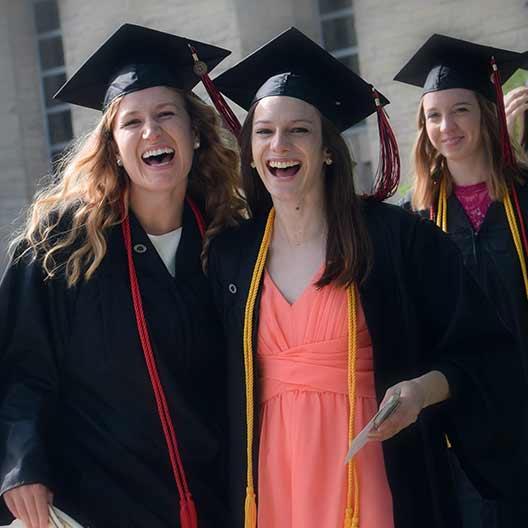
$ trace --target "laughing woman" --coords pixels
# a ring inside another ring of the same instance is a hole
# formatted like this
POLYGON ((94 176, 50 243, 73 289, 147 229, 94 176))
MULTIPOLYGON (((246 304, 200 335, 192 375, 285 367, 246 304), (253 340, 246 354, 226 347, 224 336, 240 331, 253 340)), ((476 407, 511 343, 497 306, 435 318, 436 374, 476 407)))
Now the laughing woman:
POLYGON ((241 133, 242 177, 252 219, 215 237, 211 245, 208 272, 228 340, 230 502, 236 528, 319 528, 323 527, 430 528, 460 527, 460 521, 446 455, 445 431, 455 438, 464 462, 484 491, 494 495, 509 485, 508 456, 519 440, 513 435, 500 435, 522 403, 518 369, 501 359, 511 354, 511 340, 465 268, 457 248, 436 226, 398 208, 380 203, 396 183, 398 160, 386 118, 378 103, 388 102, 372 90, 371 86, 294 28, 290 29, 214 80, 220 91, 249 111, 241 133), (380 120, 384 166, 375 197, 361 199, 354 193, 352 159, 340 132, 376 111, 380 120), (370 436, 370 441, 346 466, 344 460, 353 438, 391 395, 400 392, 400 403, 394 414, 370 436), (487 464, 472 465, 474 454, 487 455, 487 464))
MULTIPOLYGON (((58 93, 61 100, 104 111, 97 126, 62 163, 57 178, 36 196, 23 231, 14 243, 15 254, 0 287, 0 343, 3 392, 0 407, 0 491, 11 513, 29 528, 47 528, 49 502, 90 527, 211 528, 227 526, 223 486, 223 411, 222 342, 201 265, 202 235, 214 233, 220 224, 235 222, 242 203, 234 190, 239 156, 223 144, 217 114, 189 91, 200 79, 195 75, 187 39, 137 26, 123 25, 87 62, 58 93)), ((197 42, 191 42, 212 68, 229 52, 197 42)))
MULTIPOLYGON (((412 208, 435 221, 438 226, 448 233, 461 250, 465 263, 477 281, 493 302, 502 318, 517 336, 526 373, 528 342, 528 244, 526 228, 528 217, 528 192, 526 167, 518 161, 508 139, 499 72, 506 78, 520 65, 520 54, 487 47, 441 35, 434 35, 417 51, 395 79, 423 88, 418 114, 418 133, 414 150, 415 185, 412 196, 412 208)), ((467 528, 496 526, 494 505, 480 499, 470 483, 459 469, 457 459, 452 457, 467 528)), ((526 417, 519 416, 516 423, 528 425, 526 417)), ((500 521, 501 525, 510 526, 510 521, 500 521)))

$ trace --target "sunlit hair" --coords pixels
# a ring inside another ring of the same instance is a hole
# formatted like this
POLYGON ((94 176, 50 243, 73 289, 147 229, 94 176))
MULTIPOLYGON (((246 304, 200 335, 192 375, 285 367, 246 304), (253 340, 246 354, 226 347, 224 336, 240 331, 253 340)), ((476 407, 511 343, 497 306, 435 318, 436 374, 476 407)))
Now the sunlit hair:
MULTIPOLYGON (((127 214, 130 182, 125 170, 117 166, 112 130, 121 98, 112 102, 95 128, 72 146, 59 162, 52 181, 39 191, 29 208, 22 231, 11 241, 10 248, 18 259, 27 256, 40 261, 47 279, 63 272, 70 287, 82 279, 89 280, 102 262, 107 250, 106 233, 109 228, 121 222, 123 214, 127 214)), ((195 151, 188 184, 188 194, 203 207, 208 225, 203 247, 202 262, 206 261, 207 250, 211 239, 221 227, 236 224, 244 212, 245 204, 238 192, 239 180, 239 154, 233 137, 221 127, 219 115, 192 93, 174 90, 182 96, 194 130, 198 131, 201 147, 195 151)))
MULTIPOLYGON (((442 177, 446 177, 448 196, 452 190, 452 179, 450 175, 445 157, 436 150, 429 139, 426 128, 426 121, 422 97, 417 114, 417 127, 418 131, 412 152, 412 160, 414 187, 412 198, 412 206, 414 210, 424 210, 436 205, 438 199, 439 185, 442 177)), ((481 136, 485 154, 490 168, 488 184, 488 189, 492 200, 500 200, 504 197, 508 185, 513 181, 520 183, 524 181, 519 170, 508 169, 503 166, 498 117, 495 104, 478 93, 474 92, 481 112, 481 136)), ((526 167, 524 156, 520 154, 519 146, 511 140, 520 170, 526 167)))
MULTIPOLYGON (((324 173, 325 208, 328 226, 325 269, 322 276, 316 285, 320 287, 333 283, 339 286, 347 286, 355 282, 362 283, 366 277, 371 264, 371 245, 364 218, 361 212, 362 200, 356 195, 353 178, 353 162, 348 148, 340 133, 330 120, 321 115, 322 131, 322 143, 329 152, 333 161, 331 165, 325 166, 324 173)), ((252 154, 251 142, 253 130, 253 120, 256 104, 249 111, 241 131, 241 163, 242 187, 249 207, 250 215, 254 217, 265 214, 269 211, 272 205, 272 199, 256 170, 251 168, 252 154)))

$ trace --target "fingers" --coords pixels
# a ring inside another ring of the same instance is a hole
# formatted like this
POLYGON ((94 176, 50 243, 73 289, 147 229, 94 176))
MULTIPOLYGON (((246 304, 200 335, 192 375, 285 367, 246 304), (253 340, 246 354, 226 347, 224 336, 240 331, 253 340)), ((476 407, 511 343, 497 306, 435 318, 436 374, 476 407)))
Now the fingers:
POLYGON ((528 98, 528 86, 522 86, 509 91, 504 97, 504 104, 506 109, 512 104, 520 100, 528 98))
POLYGON ((12 514, 17 518, 23 521, 27 528, 48 528, 48 507, 49 499, 52 498, 50 491, 44 486, 40 484, 30 484, 21 486, 8 491, 4 495, 5 502, 12 514))
POLYGON ((520 87, 511 91, 505 96, 504 100, 506 117, 509 130, 511 131, 517 117, 518 117, 528 110, 528 87, 520 87))
POLYGON ((369 434, 369 440, 381 441, 391 438, 416 421, 423 407, 424 396, 421 387, 411 380, 402 382, 388 389, 380 405, 380 409, 384 406, 393 393, 398 389, 400 392, 400 400, 399 404, 393 413, 375 430, 369 434))

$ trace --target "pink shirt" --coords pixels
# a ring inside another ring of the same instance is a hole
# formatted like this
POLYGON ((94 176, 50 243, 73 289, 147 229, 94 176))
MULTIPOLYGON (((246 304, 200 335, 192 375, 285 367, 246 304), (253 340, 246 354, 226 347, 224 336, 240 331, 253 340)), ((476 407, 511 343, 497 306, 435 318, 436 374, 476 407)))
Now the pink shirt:
POLYGON ((482 182, 473 185, 461 186, 453 184, 453 190, 455 195, 464 209, 475 231, 479 231, 492 201, 488 191, 486 182, 482 182))

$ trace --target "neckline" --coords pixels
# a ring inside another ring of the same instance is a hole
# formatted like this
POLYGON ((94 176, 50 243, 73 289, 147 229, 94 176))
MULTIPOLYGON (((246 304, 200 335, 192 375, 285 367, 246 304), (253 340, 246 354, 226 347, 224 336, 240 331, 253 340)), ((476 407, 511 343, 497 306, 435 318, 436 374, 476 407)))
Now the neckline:
POLYGON ((479 182, 475 184, 463 185, 453 184, 453 188, 455 193, 463 195, 469 195, 480 191, 487 190, 487 182, 479 182))
POLYGON ((293 302, 291 302, 286 298, 281 290, 275 282, 272 277, 267 267, 264 269, 265 279, 271 284, 273 288, 284 304, 285 304, 291 309, 295 307, 309 292, 313 290, 315 284, 324 270, 325 263, 323 262, 312 276, 306 285, 301 292, 293 302))

